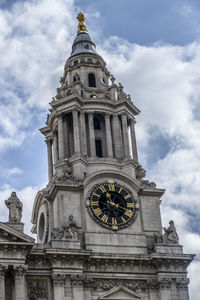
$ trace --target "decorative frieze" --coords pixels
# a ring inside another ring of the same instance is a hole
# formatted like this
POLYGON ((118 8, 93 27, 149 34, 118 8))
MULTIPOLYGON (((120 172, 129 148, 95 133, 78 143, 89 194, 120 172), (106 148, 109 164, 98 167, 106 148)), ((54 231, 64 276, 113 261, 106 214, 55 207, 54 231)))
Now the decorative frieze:
POLYGON ((147 282, 146 280, 142 280, 116 279, 112 279, 94 278, 86 277, 84 280, 84 286, 90 287, 91 288, 100 290, 105 291, 110 290, 115 287, 123 286, 133 291, 146 291, 147 287, 147 282))

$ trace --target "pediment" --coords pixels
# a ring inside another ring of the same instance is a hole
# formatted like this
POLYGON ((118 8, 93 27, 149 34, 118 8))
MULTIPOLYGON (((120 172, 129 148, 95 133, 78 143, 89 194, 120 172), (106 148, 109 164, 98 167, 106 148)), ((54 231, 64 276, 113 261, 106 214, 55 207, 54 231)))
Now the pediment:
POLYGON ((99 300, 137 300, 142 299, 139 295, 135 293, 131 290, 125 287, 121 286, 122 287, 118 287, 114 288, 102 296, 97 299, 99 300))
POLYGON ((10 227, 4 223, 0 222, 0 244, 4 244, 12 242, 20 244, 21 243, 33 244, 34 243, 34 239, 31 237, 19 231, 15 230, 15 229, 10 227))

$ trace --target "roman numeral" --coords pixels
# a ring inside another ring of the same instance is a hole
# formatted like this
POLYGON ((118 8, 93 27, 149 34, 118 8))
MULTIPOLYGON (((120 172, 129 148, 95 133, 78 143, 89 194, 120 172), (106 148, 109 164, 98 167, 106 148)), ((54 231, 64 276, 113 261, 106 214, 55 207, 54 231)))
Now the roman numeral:
POLYGON ((106 192, 106 190, 104 186, 105 185, 100 185, 99 188, 102 192, 102 193, 106 192))
POLYGON ((126 224, 126 221, 122 216, 121 218, 124 224, 125 222, 126 224))
POLYGON ((94 214, 97 216, 99 216, 102 212, 100 208, 97 208, 93 210, 94 214))
POLYGON ((117 225, 117 222, 115 218, 113 216, 112 218, 112 225, 117 225))
POLYGON ((129 195, 128 193, 125 197, 124 195, 124 199, 127 199, 131 197, 130 193, 129 195))
POLYGON ((99 205, 98 201, 91 201, 91 205, 99 205))
POLYGON ((120 187, 120 189, 118 193, 122 193, 121 192, 123 188, 124 187, 120 187))
POLYGON ((127 203, 127 207, 130 208, 134 208, 134 203, 127 203))
POLYGON ((115 185, 113 184, 108 184, 108 187, 109 191, 115 191, 115 185))
POLYGON ((93 196, 95 196, 99 198, 101 196, 99 194, 93 193, 93 196))
POLYGON ((127 210, 124 214, 129 217, 132 217, 133 216, 133 212, 129 210, 127 210))
POLYGON ((107 223, 108 221, 108 216, 107 216, 104 214, 101 219, 104 223, 107 223))

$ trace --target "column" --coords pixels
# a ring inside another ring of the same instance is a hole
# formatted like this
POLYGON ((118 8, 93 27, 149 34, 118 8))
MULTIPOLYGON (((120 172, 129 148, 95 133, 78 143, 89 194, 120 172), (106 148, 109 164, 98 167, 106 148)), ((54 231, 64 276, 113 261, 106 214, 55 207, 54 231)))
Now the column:
POLYGON ((117 158, 122 158, 122 153, 121 136, 121 130, 119 126, 120 126, 118 117, 115 113, 113 116, 112 125, 112 129, 114 145, 114 156, 117 158))
POLYGON ((129 140, 128 135, 127 117, 124 113, 121 118, 122 118, 122 134, 123 138, 124 154, 125 158, 128 159, 130 158, 129 140))
POLYGON ((85 117, 85 112, 81 112, 80 115, 80 130, 81 144, 82 154, 85 156, 87 156, 87 148, 86 133, 85 117))
POLYGON ((48 158, 48 171, 49 183, 52 180, 53 176, 53 167, 52 152, 52 140, 48 139, 46 141, 47 146, 48 158))
POLYGON ((70 155, 69 152, 70 154, 69 139, 69 121, 67 116, 65 116, 64 121, 64 141, 65 155, 68 159, 70 155))
POLYGON ((113 149, 112 140, 111 131, 110 120, 110 116, 109 114, 105 114, 105 122, 106 136, 107 152, 108 157, 111 158, 113 157, 113 149))
POLYGON ((74 110, 72 114, 73 114, 73 124, 74 140, 74 152, 76 153, 80 153, 80 141, 79 126, 78 115, 78 111, 76 110, 74 110))
POLYGON ((59 155, 59 159, 64 159, 64 131, 63 118, 62 114, 59 114, 58 117, 58 145, 59 155))
POLYGON ((65 298, 64 288, 65 284, 65 274, 55 273, 53 275, 52 273, 53 284, 53 288, 54 300, 64 300, 65 298))
POLYGON ((25 277, 26 267, 24 266, 16 266, 15 269, 15 299, 18 300, 26 300, 26 292, 25 277))
POLYGON ((0 266, 0 300, 5 300, 5 266, 1 265, 0 266))
POLYGON ((89 113, 88 115, 89 131, 89 137, 90 149, 90 153, 91 157, 95 157, 96 156, 96 152, 95 139, 94 128, 93 113, 89 113))
POLYGON ((53 146, 54 160, 54 166, 57 162, 58 158, 58 139, 57 132, 54 132, 53 141, 53 146))
POLYGON ((131 119, 131 123, 130 127, 131 137, 132 151, 133 159, 138 162, 137 146, 136 143, 135 128, 135 122, 136 124, 135 120, 131 119))

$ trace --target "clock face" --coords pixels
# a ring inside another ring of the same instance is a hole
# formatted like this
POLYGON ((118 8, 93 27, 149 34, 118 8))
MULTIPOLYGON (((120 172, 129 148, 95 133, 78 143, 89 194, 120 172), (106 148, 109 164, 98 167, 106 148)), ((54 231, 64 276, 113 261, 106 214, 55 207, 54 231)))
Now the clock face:
POLYGON ((126 226, 132 222, 135 218, 137 214, 138 205, 131 192, 126 188, 118 184, 114 183, 104 183, 95 187, 95 188, 91 194, 89 199, 86 203, 89 209, 92 214, 101 224, 110 229, 117 230, 126 226))

